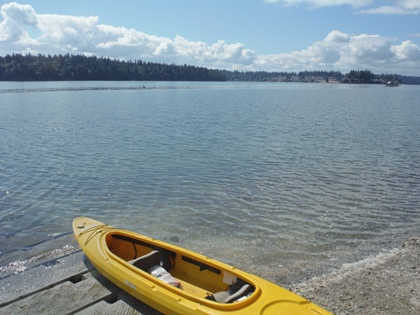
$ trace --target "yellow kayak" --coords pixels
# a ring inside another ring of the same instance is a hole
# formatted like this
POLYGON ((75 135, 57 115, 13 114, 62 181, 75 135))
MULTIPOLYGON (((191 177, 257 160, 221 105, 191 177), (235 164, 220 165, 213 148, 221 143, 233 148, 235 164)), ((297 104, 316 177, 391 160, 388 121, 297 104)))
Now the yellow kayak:
POLYGON ((325 315, 330 313, 301 297, 266 280, 189 250, 136 233, 116 228, 86 217, 78 217, 73 222, 73 228, 75 236, 85 254, 99 272, 122 289, 136 298, 165 314, 227 314, 231 315, 242 314, 279 314, 325 315))

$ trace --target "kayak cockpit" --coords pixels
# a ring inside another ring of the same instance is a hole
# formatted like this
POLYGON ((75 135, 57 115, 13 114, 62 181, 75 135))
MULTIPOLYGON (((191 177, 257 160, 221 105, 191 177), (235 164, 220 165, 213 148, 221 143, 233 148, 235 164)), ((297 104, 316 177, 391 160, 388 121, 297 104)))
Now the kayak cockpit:
POLYGON ((198 299, 213 302, 227 304, 251 299, 255 289, 255 285, 246 280, 241 278, 231 270, 224 269, 222 264, 219 265, 200 255, 193 255, 188 251, 177 251, 171 247, 165 247, 149 238, 140 239, 124 234, 118 234, 111 232, 106 237, 106 243, 108 248, 111 253, 126 262, 164 282, 177 288, 182 291, 182 295, 186 294, 198 299))

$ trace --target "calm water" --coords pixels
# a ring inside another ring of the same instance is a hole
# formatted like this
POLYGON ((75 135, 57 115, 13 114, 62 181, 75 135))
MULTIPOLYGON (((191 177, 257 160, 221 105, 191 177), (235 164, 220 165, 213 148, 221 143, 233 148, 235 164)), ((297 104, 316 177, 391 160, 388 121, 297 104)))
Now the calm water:
POLYGON ((0 84, 0 266, 11 262, 11 254, 20 251, 25 259, 25 250, 37 243, 71 232, 72 219, 85 214, 112 225, 133 230, 195 250, 280 283, 324 272, 392 247, 420 230, 420 86, 387 87, 358 85, 253 83, 84 82, 8 83, 0 84))

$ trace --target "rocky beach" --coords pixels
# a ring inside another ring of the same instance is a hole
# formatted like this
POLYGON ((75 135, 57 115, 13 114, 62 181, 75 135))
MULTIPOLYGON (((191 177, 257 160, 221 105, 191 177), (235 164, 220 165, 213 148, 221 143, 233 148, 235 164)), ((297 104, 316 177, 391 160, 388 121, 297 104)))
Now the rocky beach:
POLYGON ((294 292, 321 306, 336 315, 416 315, 420 314, 420 238, 412 237, 398 248, 351 265, 344 265, 341 270, 321 277, 312 278, 308 281, 289 288, 294 292))

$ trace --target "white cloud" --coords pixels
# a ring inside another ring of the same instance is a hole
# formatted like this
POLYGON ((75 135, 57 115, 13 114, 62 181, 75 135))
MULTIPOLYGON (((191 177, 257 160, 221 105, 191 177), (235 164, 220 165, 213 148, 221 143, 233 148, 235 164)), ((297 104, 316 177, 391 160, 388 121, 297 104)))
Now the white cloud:
POLYGON ((387 1, 390 2, 394 2, 394 5, 387 5, 376 7, 377 6, 371 7, 375 2, 374 0, 263 0, 264 3, 270 3, 268 4, 279 3, 288 6, 304 4, 315 8, 336 6, 347 5, 357 8, 369 7, 366 9, 361 10, 357 13, 372 14, 402 15, 413 15, 420 14, 420 0, 399 0, 387 1))
POLYGON ((42 33, 36 40, 37 44, 45 47, 39 48, 44 50, 51 49, 58 52, 62 51, 66 51, 70 48, 74 51, 85 52, 89 53, 89 48, 94 42, 96 33, 95 28, 98 21, 98 17, 91 16, 89 17, 80 17, 57 15, 37 15, 38 24, 37 25, 37 29, 42 33))
POLYGON ((407 60, 413 62, 420 62, 420 47, 416 45, 412 42, 408 40, 404 41, 401 45, 391 46, 391 50, 395 55, 395 57, 399 60, 407 60))
POLYGON ((4 20, 0 24, 0 42, 14 42, 25 41, 29 40, 29 36, 24 27, 36 27, 37 23, 37 18, 33 9, 30 5, 20 5, 15 2, 10 3, 2 5, 1 8, 0 13, 4 20))
POLYGON ((375 14, 398 15, 413 15, 420 14, 420 0, 394 0, 395 4, 393 5, 389 5, 377 7, 372 8, 360 11, 360 13, 371 14, 375 14))
POLYGON ((354 69, 369 69, 376 73, 380 73, 385 71, 394 73, 418 75, 418 64, 420 56, 420 47, 410 41, 406 41, 398 45, 392 45, 391 40, 383 36, 363 34, 351 36, 335 30, 329 33, 324 40, 315 43, 306 49, 289 53, 273 55, 258 56, 253 65, 255 69, 263 70, 270 66, 272 71, 327 70, 337 70, 345 72, 354 69))
POLYGON ((388 38, 373 34, 350 35, 336 30, 332 31, 322 40, 316 42, 303 50, 280 54, 258 55, 241 43, 229 44, 222 40, 209 44, 199 41, 191 41, 180 35, 173 39, 146 34, 138 30, 101 24, 96 16, 83 17, 37 14, 31 6, 12 3, 1 6, 0 13, 4 20, 0 22, 0 56, 8 53, 59 54, 71 53, 102 56, 113 58, 196 65, 215 68, 259 71, 339 70, 345 72, 354 69, 369 69, 376 73, 384 72, 417 75, 420 58, 420 47, 411 41, 405 41, 399 44, 388 38), (29 28, 41 35, 32 38, 28 33, 29 28))
POLYGON ((369 5, 374 1, 372 0, 263 0, 263 2, 268 3, 281 3, 287 5, 292 5, 307 4, 314 7, 325 7, 345 5, 349 5, 353 7, 361 7, 369 5))
POLYGON ((124 59, 143 60, 162 62, 198 64, 211 67, 229 67, 231 63, 238 64, 251 64, 255 55, 253 51, 244 47, 242 43, 229 44, 221 40, 211 45, 201 42, 193 42, 179 35, 173 40, 168 38, 149 35, 134 29, 130 29, 108 25, 98 24, 99 18, 95 16, 81 17, 58 15, 36 14, 33 8, 29 5, 22 5, 15 2, 1 6, 0 12, 4 20, 0 24, 0 44, 1 42, 0 55, 12 52, 54 54, 72 52, 70 53, 91 54, 124 59), (24 28, 31 27, 42 33, 38 38, 30 38, 28 33, 24 28))

